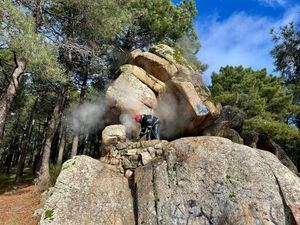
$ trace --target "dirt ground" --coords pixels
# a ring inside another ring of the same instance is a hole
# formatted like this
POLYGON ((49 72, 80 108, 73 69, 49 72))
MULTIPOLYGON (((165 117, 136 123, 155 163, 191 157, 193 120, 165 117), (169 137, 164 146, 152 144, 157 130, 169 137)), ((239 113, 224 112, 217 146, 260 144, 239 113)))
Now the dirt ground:
POLYGON ((35 210, 38 206, 40 202, 41 195, 35 191, 35 186, 31 183, 19 185, 14 187, 10 190, 0 194, 0 225, 38 225, 39 218, 32 216, 35 210))

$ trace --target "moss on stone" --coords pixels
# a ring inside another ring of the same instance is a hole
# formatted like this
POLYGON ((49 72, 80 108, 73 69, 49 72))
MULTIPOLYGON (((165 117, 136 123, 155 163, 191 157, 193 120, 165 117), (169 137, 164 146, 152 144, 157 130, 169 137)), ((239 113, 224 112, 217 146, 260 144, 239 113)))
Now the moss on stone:
POLYGON ((184 65, 188 67, 189 68, 190 66, 187 62, 182 56, 179 50, 175 50, 173 56, 176 61, 177 62, 182 65, 184 65))
POLYGON ((46 210, 45 213, 45 218, 43 219, 47 220, 45 219, 53 220, 53 210, 46 210))
MULTIPOLYGON (((157 48, 159 48, 159 51, 162 52, 163 55, 170 55, 176 62, 177 63, 185 66, 189 68, 193 68, 182 55, 180 51, 178 49, 174 49, 174 51, 171 51, 165 48, 163 44, 159 44, 158 46, 157 44, 157 48)), ((169 61, 170 64, 173 64, 173 62, 169 61)))
POLYGON ((71 160, 70 160, 63 164, 62 169, 63 170, 67 169, 72 166, 75 165, 75 161, 73 159, 71 160))
POLYGON ((234 192, 232 190, 229 194, 229 199, 233 201, 234 201, 236 196, 234 192))

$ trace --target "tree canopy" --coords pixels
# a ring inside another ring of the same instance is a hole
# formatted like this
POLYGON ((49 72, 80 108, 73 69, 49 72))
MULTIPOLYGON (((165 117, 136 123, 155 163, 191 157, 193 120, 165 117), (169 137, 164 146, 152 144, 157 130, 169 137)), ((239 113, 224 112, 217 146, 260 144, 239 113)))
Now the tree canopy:
POLYGON ((62 68, 59 64, 56 57, 57 53, 54 43, 49 42, 44 35, 35 32, 35 25, 34 18, 21 8, 21 6, 15 5, 10 0, 4 0, 0 2, 0 11, 2 15, 1 25, 0 40, 1 51, 0 52, 0 62, 3 66, 1 65, 2 73, 9 74, 14 66, 12 62, 14 57, 26 59, 27 64, 27 68, 26 72, 44 79, 60 81, 64 81, 62 74, 62 68))
MULTIPOLYGON (((294 102, 299 105, 300 101, 300 33, 299 26, 297 26, 293 22, 281 27, 277 33, 274 29, 270 32, 273 34, 273 40, 275 44, 274 48, 272 49, 271 54, 274 58, 275 70, 281 73, 281 74, 284 79, 286 87, 293 91, 294 95, 294 102)), ((300 113, 298 110, 291 118, 298 128, 300 127, 300 113)))
POLYGON ((229 105, 236 106, 241 109, 245 116, 245 122, 244 127, 246 130, 255 131, 260 134, 262 134, 281 142, 293 139, 299 137, 299 131, 295 128, 287 124, 287 120, 292 114, 298 110, 298 106, 293 103, 293 93, 283 86, 284 78, 268 75, 265 69, 255 71, 250 68, 227 66, 221 68, 219 73, 213 73, 212 78, 212 84, 211 91, 215 101, 219 102, 223 105, 229 105))
POLYGON ((83 129, 79 134, 74 134, 66 120, 66 115, 69 107, 75 107, 81 103, 90 100, 93 93, 100 93, 115 77, 116 71, 126 58, 127 53, 136 47, 146 51, 152 44, 165 43, 177 48, 185 54, 199 71, 203 71, 206 67, 194 56, 201 47, 194 29, 193 21, 197 13, 194 0, 188 1, 184 0, 175 5, 171 0, 155 0, 151 1, 133 0, 37 0, 1 0, 0 5, 0 118, 0 152, 5 151, 0 157, 0 170, 5 166, 7 172, 13 167, 18 166, 17 181, 21 176, 25 164, 32 166, 35 172, 41 164, 40 176, 49 179, 49 164, 62 163, 62 158, 66 159, 70 157, 72 145, 77 141, 79 154, 87 151, 88 155, 99 156, 99 137, 96 131, 89 133, 83 129))

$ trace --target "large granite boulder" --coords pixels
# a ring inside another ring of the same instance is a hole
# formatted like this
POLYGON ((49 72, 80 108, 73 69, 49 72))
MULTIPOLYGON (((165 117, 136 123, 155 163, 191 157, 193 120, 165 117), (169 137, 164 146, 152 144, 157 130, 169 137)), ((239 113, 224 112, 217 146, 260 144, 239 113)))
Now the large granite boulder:
POLYGON ((151 74, 158 79, 162 81, 166 81, 168 80, 177 73, 177 69, 175 65, 167 60, 152 53, 148 52, 142 52, 138 50, 131 54, 131 57, 129 63, 132 64, 136 65, 142 68, 146 71, 151 74))
POLYGON ((257 143, 258 147, 258 148, 266 150, 273 153, 282 163, 284 165, 297 175, 298 171, 297 168, 284 150, 284 149, 273 141, 272 139, 261 136, 260 136, 257 143))
POLYGON ((128 72, 136 77, 145 84, 151 89, 157 93, 160 94, 164 93, 166 88, 164 83, 147 72, 141 68, 135 65, 126 64, 122 66, 121 66, 120 70, 124 73, 128 72))
POLYGON ((253 131, 252 132, 248 131, 242 131, 241 134, 242 139, 243 137, 244 143, 244 144, 248 146, 253 148, 257 148, 257 143, 259 139, 259 134, 253 131))
POLYGON ((167 45, 163 44, 157 44, 159 45, 152 46, 149 51, 150 52, 159 56, 165 59, 175 65, 176 67, 177 68, 181 66, 183 66, 187 69, 194 72, 194 70, 193 68, 184 57, 182 57, 181 53, 177 50, 167 45))
POLYGON ((289 224, 293 225, 300 224, 300 179, 283 165, 279 161, 273 154, 234 143, 227 139, 216 137, 195 137, 176 140, 170 144, 171 151, 166 152, 164 159, 158 160, 136 169, 135 176, 138 216, 138 224, 192 224, 203 225, 210 224, 214 225, 225 224, 246 225, 261 224, 289 224))
POLYGON ((243 130, 242 129, 244 117, 242 113, 237 107, 233 107, 233 106, 228 105, 223 107, 222 108, 221 113, 219 117, 208 127, 202 131, 202 135, 224 137, 229 139, 234 142, 240 144, 244 144, 244 140, 243 139, 240 135, 239 131, 243 130))
POLYGON ((64 164, 55 186, 48 194, 40 224, 84 224, 88 225, 101 224, 137 224, 142 225, 165 224, 220 225, 224 224, 245 225, 269 225, 276 224, 295 225, 300 224, 300 179, 279 161, 272 153, 265 151, 234 143, 227 139, 219 137, 202 137, 183 138, 170 142, 164 141, 120 142, 113 144, 110 152, 98 161, 85 156, 78 156, 64 164), (114 164, 115 158, 119 161, 118 165, 114 164))
POLYGON ((116 144, 119 142, 125 142, 126 140, 126 128, 125 126, 120 124, 115 124, 117 125, 111 125, 106 127, 102 132, 102 145, 106 146, 109 145, 116 144))
POLYGON ((199 76, 199 72, 195 71, 192 65, 183 57, 179 51, 168 46, 163 44, 160 44, 153 46, 149 51, 165 59, 173 64, 174 64, 178 71, 175 76, 172 77, 172 79, 191 82, 194 86, 200 97, 207 97, 211 96, 210 91, 203 81, 202 76, 199 76))
POLYGON ((228 105, 224 106, 223 105, 221 113, 219 117, 215 122, 216 123, 220 123, 223 121, 229 121, 230 125, 230 128, 239 131, 241 131, 243 124, 244 116, 240 110, 236 107, 228 105))
POLYGON ((128 184, 128 180, 118 172, 113 166, 106 164, 100 162, 87 156, 77 156, 70 160, 64 163, 60 174, 53 189, 47 194, 48 198, 45 203, 43 212, 39 225, 46 225, 50 224, 57 225, 86 225, 107 224, 124 225, 135 224, 135 220, 133 206, 133 201, 128 184))
POLYGON ((215 123, 209 127, 204 130, 203 129, 202 135, 207 136, 212 136, 227 137, 229 136, 230 124, 230 122, 228 121, 221 121, 223 122, 215 123))
MULTIPOLYGON (((132 51, 129 55, 128 64, 121 66, 119 76, 108 88, 106 95, 109 103, 110 109, 107 117, 118 118, 123 114, 127 113, 133 118, 136 113, 141 113, 153 114, 159 117, 161 124, 161 136, 164 138, 173 139, 180 136, 195 135, 213 123, 220 113, 220 108, 209 100, 210 94, 209 90, 204 83, 200 74, 192 68, 179 52, 166 45, 156 45, 150 51, 152 52, 143 52, 139 49, 132 51)), ((122 122, 106 118, 107 124, 122 122)), ((136 129, 132 128, 132 122, 129 129, 135 133, 136 129)))
POLYGON ((145 84, 141 81, 135 76, 134 76, 132 72, 128 70, 124 70, 116 80, 109 87, 106 93, 106 97, 109 102, 109 104, 120 109, 122 111, 128 111, 133 113, 133 114, 137 113, 141 111, 149 112, 153 111, 150 109, 156 108, 157 100, 154 92, 145 84))

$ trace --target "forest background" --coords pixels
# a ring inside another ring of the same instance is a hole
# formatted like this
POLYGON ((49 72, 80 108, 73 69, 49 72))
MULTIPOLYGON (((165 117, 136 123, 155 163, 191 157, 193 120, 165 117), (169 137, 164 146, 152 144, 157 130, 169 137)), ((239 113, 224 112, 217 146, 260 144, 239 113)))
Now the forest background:
MULTIPOLYGON (((63 1, 53 0, 2 0, 0 4, 1 29, 0 36, 0 173, 5 174, 15 173, 14 181, 19 183, 26 168, 36 176, 38 185, 42 191, 51 184, 51 177, 58 173, 62 162, 77 154, 85 154, 99 159, 100 153, 100 133, 103 123, 88 123, 89 115, 100 116, 105 106, 103 94, 108 85, 115 79, 119 66, 125 62, 127 54, 134 49, 146 50, 154 44, 163 43, 178 49, 188 60, 199 73, 203 73, 209 66, 197 58, 201 45, 195 30, 195 19, 197 15, 196 1, 173 2, 169 0, 154 0, 150 1, 134 0, 67 0, 63 1), (87 113, 83 108, 89 108, 87 113)), ((245 116, 244 130, 271 138, 283 147, 296 165, 300 168, 299 139, 300 113, 299 107, 300 73, 300 33, 298 24, 290 20, 286 25, 274 28, 269 35, 273 37, 274 45, 270 53, 274 60, 275 76, 268 74, 265 68, 255 69, 228 65, 213 73, 210 87, 214 101, 238 107, 245 116)))

